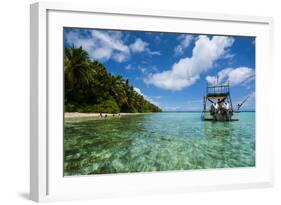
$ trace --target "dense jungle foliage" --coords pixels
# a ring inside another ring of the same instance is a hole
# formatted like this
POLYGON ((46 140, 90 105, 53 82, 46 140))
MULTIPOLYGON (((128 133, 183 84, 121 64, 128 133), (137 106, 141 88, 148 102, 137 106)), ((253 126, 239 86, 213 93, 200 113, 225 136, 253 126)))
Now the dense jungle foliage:
POLYGON ((105 66, 97 61, 90 60, 88 53, 82 47, 78 48, 64 48, 64 100, 65 112, 86 112, 109 113, 114 113, 125 112, 130 113, 141 112, 139 113, 148 112, 161 112, 161 109, 147 100, 141 95, 135 91, 133 86, 130 85, 128 80, 119 75, 115 76, 111 74, 106 70, 105 66))

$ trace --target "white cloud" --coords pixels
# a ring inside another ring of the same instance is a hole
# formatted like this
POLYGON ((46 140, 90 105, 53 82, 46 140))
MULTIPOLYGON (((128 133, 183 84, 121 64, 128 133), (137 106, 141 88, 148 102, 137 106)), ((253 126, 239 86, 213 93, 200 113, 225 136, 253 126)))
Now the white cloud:
POLYGON ((228 82, 232 85, 231 86, 241 85, 245 85, 255 79, 255 74, 254 69, 246 67, 239 67, 237 68, 227 68, 219 72, 218 73, 218 80, 217 77, 215 76, 207 76, 206 79, 210 84, 214 84, 218 81, 218 83, 224 83, 228 82))
POLYGON ((233 59, 235 56, 235 54, 228 53, 224 55, 224 59, 233 59))
POLYGON ((142 74, 146 75, 150 73, 154 73, 158 72, 158 70, 157 66, 153 65, 155 66, 139 66, 137 67, 139 71, 141 71, 142 74))
POLYGON ((158 51, 151 51, 148 47, 147 52, 151 55, 160 55, 162 54, 158 51))
POLYGON ((208 83, 212 84, 212 85, 217 83, 218 78, 215 76, 207 76, 206 79, 208 83))
POLYGON ((160 107, 160 103, 155 101, 150 97, 146 95, 143 94, 139 88, 135 87, 134 88, 134 89, 138 94, 142 95, 145 99, 151 103, 160 107))
POLYGON ((99 41, 100 39, 99 44, 101 44, 107 47, 112 48, 112 49, 117 51, 122 52, 128 53, 129 51, 128 47, 125 45, 121 39, 122 35, 122 33, 118 31, 112 31, 108 32, 102 31, 94 30, 92 31, 91 32, 93 37, 97 38, 99 41))
POLYGON ((128 59, 130 55, 130 50, 128 46, 123 43, 122 38, 122 33, 118 31, 107 31, 109 32, 103 31, 93 30, 86 36, 80 34, 79 30, 74 30, 69 32, 65 35, 66 41, 69 45, 73 45, 74 47, 78 47, 82 46, 89 54, 90 57, 96 60, 106 60, 113 59, 118 62, 122 62, 128 59))
POLYGON ((86 49, 86 52, 87 50, 90 56, 91 57, 95 59, 103 59, 107 60, 112 56, 112 52, 113 52, 111 48, 105 48, 107 47, 99 48, 91 48, 87 49, 87 47, 82 45, 82 47, 86 49), (90 51, 95 50, 92 52, 90 51))
POLYGON ((161 53, 157 51, 151 51, 149 47, 149 44, 141 39, 139 38, 137 38, 134 43, 133 43, 129 46, 132 52, 135 53, 146 52, 151 55, 161 55, 161 53))
POLYGON ((151 55, 160 55, 159 51, 151 51, 148 43, 139 38, 137 38, 135 42, 127 46, 123 40, 127 37, 123 37, 122 32, 116 31, 110 31, 92 30, 86 35, 82 35, 79 29, 73 30, 65 34, 66 41, 69 45, 73 45, 74 47, 78 47, 82 46, 89 54, 92 59, 99 60, 107 61, 107 60, 111 59, 117 62, 122 62, 127 61, 130 57, 131 53, 137 53, 146 52, 151 55))
POLYGON ((143 96, 143 94, 139 88, 135 87, 134 86, 134 90, 139 94, 143 96))
POLYGON ((113 55, 113 59, 118 62, 123 62, 127 59, 127 55, 125 55, 121 53, 115 53, 117 54, 113 55))
POLYGON ((124 68, 127 70, 133 70, 134 69, 132 65, 130 64, 129 64, 124 68))
POLYGON ((179 36, 178 39, 180 40, 180 44, 174 49, 175 55, 182 55, 185 49, 188 48, 194 38, 193 35, 183 34, 179 36))
POLYGON ((138 38, 137 38, 134 43, 131 44, 130 47, 132 51, 137 53, 145 51, 145 50, 148 45, 148 43, 144 42, 142 39, 138 38))
POLYGON ((215 36, 211 39, 204 35, 198 37, 192 52, 192 57, 183 58, 173 65, 171 69, 158 73, 153 74, 149 74, 147 78, 143 81, 147 84, 151 84, 163 89, 172 90, 180 90, 193 84, 200 78, 200 74, 207 71, 212 68, 215 61, 223 57, 226 53, 226 48, 230 47, 233 44, 234 40, 233 38, 221 36, 215 36))

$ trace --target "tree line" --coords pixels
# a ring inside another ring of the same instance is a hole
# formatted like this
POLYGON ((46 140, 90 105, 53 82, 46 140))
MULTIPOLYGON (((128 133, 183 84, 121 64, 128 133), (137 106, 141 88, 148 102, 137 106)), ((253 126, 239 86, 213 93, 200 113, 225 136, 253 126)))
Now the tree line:
POLYGON ((94 60, 91 60, 87 52, 81 47, 77 48, 64 48, 64 108, 66 112, 85 112, 108 113, 113 113, 126 112, 130 113, 141 112, 139 113, 148 112, 161 112, 161 109, 147 100, 141 95, 135 91, 133 86, 130 85, 128 80, 119 75, 115 76, 106 70, 105 66, 99 62, 94 60))

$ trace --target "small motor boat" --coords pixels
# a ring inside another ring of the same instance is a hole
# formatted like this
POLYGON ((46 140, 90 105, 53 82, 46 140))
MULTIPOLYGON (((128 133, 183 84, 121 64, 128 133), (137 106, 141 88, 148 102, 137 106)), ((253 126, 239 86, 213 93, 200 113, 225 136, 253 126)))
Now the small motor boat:
POLYGON ((237 110, 236 111, 233 109, 230 92, 230 86, 228 82, 227 84, 223 85, 217 85, 207 86, 206 91, 207 91, 206 95, 203 96, 203 106, 202 117, 201 115, 202 120, 224 121, 228 121, 239 120, 240 113, 239 109, 241 106, 239 105, 237 110), (211 103, 210 108, 211 109, 207 109, 207 103, 209 102, 211 103))

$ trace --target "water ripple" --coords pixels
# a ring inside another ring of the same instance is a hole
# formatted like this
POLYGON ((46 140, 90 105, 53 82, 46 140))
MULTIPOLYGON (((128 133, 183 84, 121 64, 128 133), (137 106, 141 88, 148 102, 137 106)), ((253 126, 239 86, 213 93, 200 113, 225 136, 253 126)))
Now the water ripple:
POLYGON ((200 120, 200 113, 160 113, 129 116, 118 118, 113 118, 104 120, 86 119, 66 120, 64 131, 64 175, 82 175, 116 173, 139 172, 182 170, 216 168, 250 167, 255 166, 255 112, 241 113, 241 120, 233 122, 209 122, 200 120))

